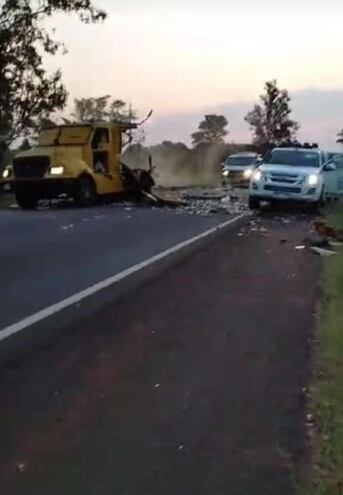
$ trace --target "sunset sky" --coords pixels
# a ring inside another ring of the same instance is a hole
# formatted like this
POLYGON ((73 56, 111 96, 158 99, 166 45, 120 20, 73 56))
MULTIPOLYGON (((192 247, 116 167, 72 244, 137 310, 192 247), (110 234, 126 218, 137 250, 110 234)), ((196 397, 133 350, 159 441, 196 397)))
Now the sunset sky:
MULTIPOLYGON (((275 78, 297 98, 299 92, 315 90, 317 97, 308 102, 308 113, 304 107, 295 116, 303 126, 303 137, 314 139, 322 127, 324 134, 316 139, 334 142, 335 133, 343 124, 342 102, 343 80, 343 38, 342 33, 343 3, 336 0, 317 1, 237 0, 187 1, 127 0, 123 3, 112 0, 95 0, 96 4, 104 8, 110 15, 103 25, 84 26, 74 18, 59 17, 53 20, 58 34, 66 43, 69 53, 49 61, 51 67, 62 66, 65 82, 72 98, 108 94, 129 101, 142 115, 152 107, 155 111, 155 120, 150 125, 149 139, 152 143, 161 137, 158 128, 159 121, 166 123, 170 116, 170 128, 166 127, 165 139, 182 138, 189 129, 181 131, 172 126, 179 113, 193 119, 189 125, 196 127, 198 115, 224 106, 229 110, 232 105, 242 104, 242 108, 256 101, 266 80, 275 78), (320 97, 322 91, 326 96, 331 93, 337 97, 337 112, 334 103, 327 112, 320 97), (312 106, 318 106, 318 113, 314 112, 312 106)), ((232 140, 238 140, 250 135, 240 116, 233 117, 229 115, 232 140)))

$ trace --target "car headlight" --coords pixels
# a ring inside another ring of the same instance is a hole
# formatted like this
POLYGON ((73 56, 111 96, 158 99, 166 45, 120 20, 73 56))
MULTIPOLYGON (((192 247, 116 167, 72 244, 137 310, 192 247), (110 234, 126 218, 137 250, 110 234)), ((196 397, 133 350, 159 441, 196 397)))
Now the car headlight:
POLYGON ((222 173, 222 176, 227 177, 229 176, 229 171, 228 170, 224 170, 222 173))
POLYGON ((319 176, 315 174, 312 174, 308 176, 308 183, 310 186, 314 186, 318 185, 319 181, 319 176))
POLYGON ((50 174, 53 175, 57 175, 55 176, 62 175, 64 172, 64 167, 62 166, 55 166, 50 168, 50 174))
POLYGON ((258 170, 254 172, 253 175, 253 179, 256 181, 260 181, 262 177, 262 172, 259 170, 258 170))
POLYGON ((249 179, 250 179, 253 174, 253 169, 251 168, 249 168, 245 170, 243 174, 244 178, 249 179))
POLYGON ((7 168, 3 171, 2 176, 4 179, 5 179, 9 177, 10 175, 10 170, 7 168))

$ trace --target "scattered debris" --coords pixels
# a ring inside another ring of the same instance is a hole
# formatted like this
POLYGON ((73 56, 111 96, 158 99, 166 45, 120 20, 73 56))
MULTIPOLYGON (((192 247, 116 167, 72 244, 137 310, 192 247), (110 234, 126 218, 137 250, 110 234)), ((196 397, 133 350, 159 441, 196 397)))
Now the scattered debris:
POLYGON ((26 471, 27 467, 25 463, 23 462, 22 462, 18 464, 17 469, 20 473, 22 473, 26 471))
POLYGON ((184 445, 180 445, 179 447, 179 451, 182 451, 184 449, 184 445))
POLYGON ((314 252, 314 253, 324 257, 327 256, 331 256, 337 254, 333 249, 329 249, 317 247, 310 247, 311 251, 314 252))
POLYGON ((160 388, 160 384, 158 383, 156 383, 154 387, 156 389, 160 388))
POLYGON ((313 225, 316 232, 322 239, 338 241, 343 241, 343 232, 341 231, 336 230, 334 226, 329 223, 324 219, 318 219, 314 221, 313 225))
POLYGON ((295 249, 296 250, 303 250, 307 247, 304 245, 298 245, 300 246, 296 246, 295 249))
POLYGON ((70 225, 65 225, 60 228, 63 230, 69 230, 73 228, 74 228, 74 224, 68 224, 70 225))
POLYGON ((313 253, 324 257, 331 256, 336 254, 335 248, 341 246, 343 243, 343 231, 335 229, 335 227, 324 219, 320 218, 314 221, 313 224, 314 234, 304 240, 306 245, 313 253))

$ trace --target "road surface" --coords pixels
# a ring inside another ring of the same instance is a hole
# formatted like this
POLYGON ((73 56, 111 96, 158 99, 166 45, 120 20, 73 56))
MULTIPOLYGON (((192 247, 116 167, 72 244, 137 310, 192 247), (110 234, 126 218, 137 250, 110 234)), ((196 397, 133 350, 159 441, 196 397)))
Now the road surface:
POLYGON ((23 212, 19 210, 0 210, 0 330, 50 305, 58 302, 162 251, 178 243, 194 236, 228 219, 228 215, 205 217, 186 214, 179 215, 168 209, 154 210, 147 208, 125 208, 117 206, 80 210, 42 210, 35 212, 23 212))
MULTIPOLYGON (((308 251, 293 249, 301 242, 308 229, 308 220, 303 218, 286 223, 266 218, 259 225, 246 227, 240 234, 227 232, 210 245, 177 264, 164 275, 135 290, 125 299, 114 303, 82 324, 76 324, 57 342, 1 369, 0 378, 0 493, 7 495, 95 495, 184 495, 293 495, 294 466, 302 460, 306 447, 306 389, 308 385, 319 260, 308 251)), ((80 238, 86 244, 87 236, 80 225, 80 238)), ((50 242, 60 239, 59 231, 50 242)))

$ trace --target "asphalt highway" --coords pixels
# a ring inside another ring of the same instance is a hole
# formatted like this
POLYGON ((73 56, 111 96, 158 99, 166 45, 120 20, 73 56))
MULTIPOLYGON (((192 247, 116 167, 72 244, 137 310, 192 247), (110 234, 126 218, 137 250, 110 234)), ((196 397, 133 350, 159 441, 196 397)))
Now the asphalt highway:
POLYGON ((102 207, 81 210, 75 209, 45 209, 33 212, 25 212, 18 210, 0 210, 0 330, 10 325, 124 270, 145 260, 230 218, 226 215, 217 215, 210 217, 185 214, 177 214, 172 210, 164 209, 132 208, 119 205, 112 207, 102 207))

